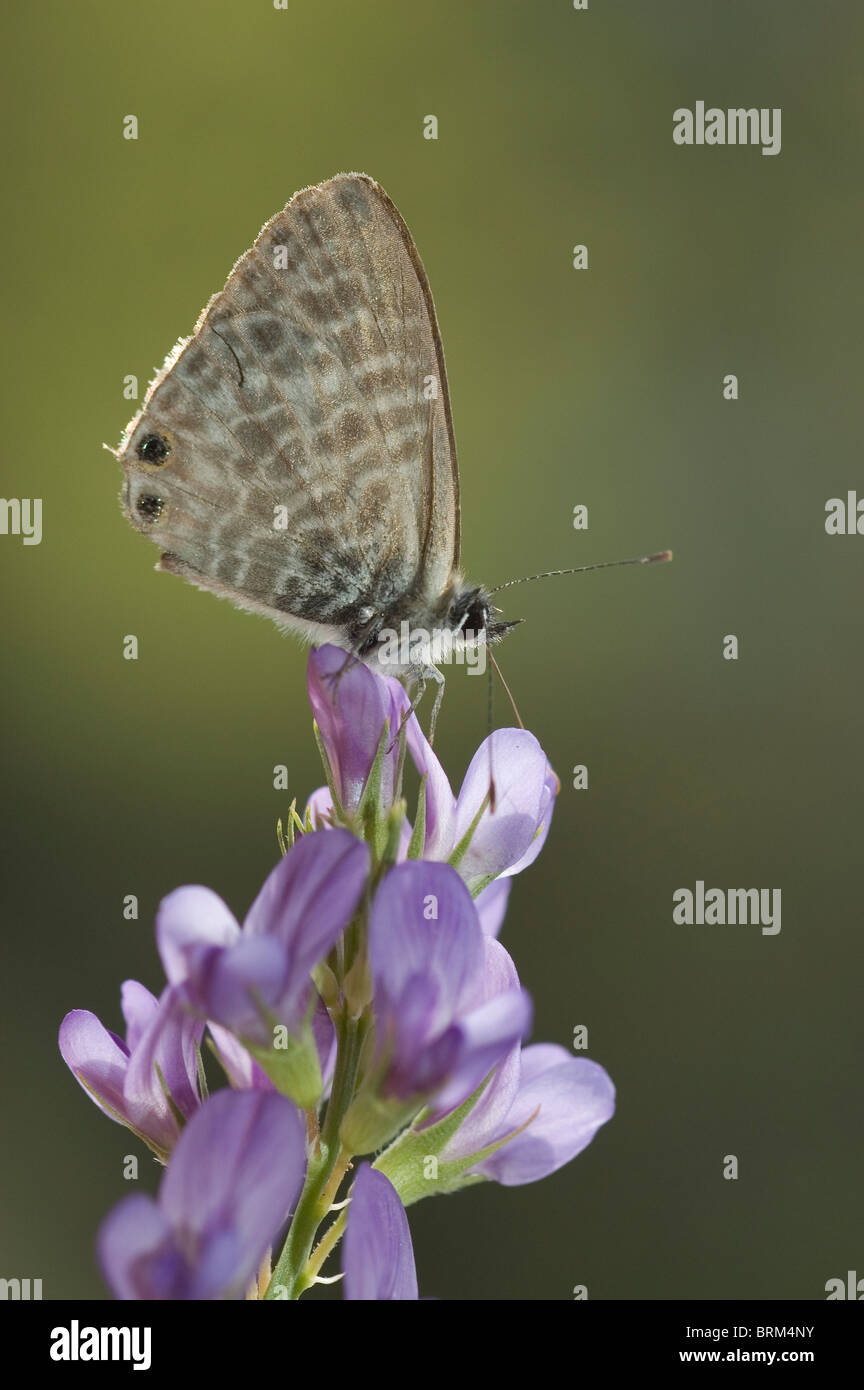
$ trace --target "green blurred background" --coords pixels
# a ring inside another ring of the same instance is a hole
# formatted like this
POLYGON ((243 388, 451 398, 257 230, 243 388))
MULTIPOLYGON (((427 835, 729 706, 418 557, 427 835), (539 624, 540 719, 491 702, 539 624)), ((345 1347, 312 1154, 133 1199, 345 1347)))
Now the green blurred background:
MULTIPOLYGON (((268 217, 298 188, 344 169, 364 169, 384 184, 411 226, 432 281, 447 355, 463 483, 464 560, 482 582, 673 546, 674 566, 582 576, 513 591, 506 612, 528 619, 502 650, 505 675, 563 781, 547 850, 516 884, 503 936, 537 1005, 534 1037, 568 1045, 577 1023, 618 1085, 619 1112, 578 1161, 542 1184, 508 1191, 493 1185, 412 1209, 422 1293, 460 1299, 569 1299, 576 1283, 600 1298, 823 1298, 825 1280, 862 1266, 860 834, 863 538, 825 536, 824 502, 864 483, 860 467, 862 9, 835 1, 600 3, 439 0, 434 6, 330 0, 275 11, 269 0, 43 3, 6 11, 4 263, 7 302, 3 495, 44 498, 43 544, 0 536, 3 594, 3 1147, 1 1275, 43 1278, 45 1297, 104 1297, 91 1249, 98 1220, 124 1193, 122 1155, 141 1152, 142 1183, 156 1188, 156 1166, 83 1097, 56 1053, 56 1028, 67 1009, 86 1006, 119 1028, 119 983, 129 975, 161 987, 151 923, 160 896, 183 882, 209 883, 242 915, 276 857, 275 818, 321 781, 304 693, 305 653, 270 625, 152 570, 157 554, 118 511, 119 471, 107 453, 136 407, 121 396, 126 373, 145 383, 268 217), (706 104, 783 108, 782 153, 673 145, 672 110, 706 104), (755 927, 675 927, 671 893, 696 883, 783 889, 783 932, 767 938, 755 927), (590 530, 572 530, 573 504, 590 506, 590 530), (272 789, 275 763, 288 764, 291 792, 272 789), (590 269, 571 269, 573 244, 589 245, 590 269), (739 374, 740 400, 722 400, 725 373, 739 374), (122 920, 125 894, 139 894, 140 921, 122 920), (588 764, 590 790, 573 791, 571 768, 588 764), (740 660, 722 660, 724 634, 738 634, 740 660), (723 1155, 739 1156, 739 1181, 722 1180, 723 1155), (139 636, 140 660, 121 659, 126 633, 139 636), (137 143, 121 138, 128 113, 141 122, 137 143), (421 136, 428 113, 440 120, 437 143, 421 136)), ((443 710, 439 751, 455 783, 486 730, 486 685, 455 669, 443 710)))

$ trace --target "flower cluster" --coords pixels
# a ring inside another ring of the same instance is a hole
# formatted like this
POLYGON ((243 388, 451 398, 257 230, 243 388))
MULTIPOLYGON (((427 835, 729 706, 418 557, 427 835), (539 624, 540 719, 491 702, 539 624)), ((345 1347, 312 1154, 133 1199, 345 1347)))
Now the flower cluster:
POLYGON ((416 1300, 419 1292, 405 1208, 422 1198, 486 1180, 517 1186, 549 1175, 580 1152, 614 1111, 614 1088, 603 1068, 556 1045, 522 1046, 531 1026, 531 1005, 509 954, 498 939, 512 877, 534 862, 548 831, 558 784, 536 739, 524 729, 498 730, 480 747, 456 796, 398 681, 376 675, 335 647, 311 653, 307 683, 327 781, 281 835, 283 854, 240 925, 222 899, 204 886, 181 887, 162 901, 156 920, 156 939, 167 982, 159 1000, 134 980, 122 986, 125 1042, 85 1010, 68 1013, 59 1031, 62 1056, 82 1086, 106 1115, 130 1128, 167 1167, 157 1199, 130 1195, 107 1217, 98 1236, 98 1251, 105 1278, 116 1297, 138 1299, 297 1298, 322 1276, 323 1263, 340 1242, 345 1297, 358 1300, 416 1300), (208 1096, 203 1060, 204 1032, 230 1084, 208 1096), (419 773, 420 791, 412 824, 400 789, 408 756, 419 773), (348 1201, 336 1200, 350 1173, 348 1201))

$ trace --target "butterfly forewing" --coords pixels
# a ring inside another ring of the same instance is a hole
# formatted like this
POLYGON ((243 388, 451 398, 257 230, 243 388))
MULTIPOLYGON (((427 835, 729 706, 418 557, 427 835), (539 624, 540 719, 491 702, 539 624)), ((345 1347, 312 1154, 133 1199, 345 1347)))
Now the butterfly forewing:
POLYGON ((383 190, 365 175, 348 173, 302 191, 265 226, 252 248, 237 263, 224 289, 206 307, 190 340, 178 346, 151 387, 121 446, 125 507, 133 523, 164 548, 162 566, 279 620, 357 628, 370 611, 390 616, 434 603, 453 581, 459 550, 458 478, 444 362, 428 280, 406 225, 383 190))

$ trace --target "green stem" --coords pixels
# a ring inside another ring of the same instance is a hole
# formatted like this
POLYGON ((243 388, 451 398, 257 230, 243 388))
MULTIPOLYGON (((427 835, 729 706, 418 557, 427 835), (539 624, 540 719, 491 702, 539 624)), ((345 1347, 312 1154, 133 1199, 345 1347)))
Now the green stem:
POLYGON ((276 1289, 285 1289, 289 1299, 296 1300, 311 1281, 306 1276, 306 1267, 319 1226, 329 1211, 336 1189, 330 1183, 340 1168, 335 1186, 347 1169, 351 1156, 342 1150, 338 1138, 341 1124, 354 1093, 360 1052, 367 1025, 365 1020, 346 1019, 344 1015, 336 1023, 338 1050, 333 1085, 317 1152, 310 1155, 306 1181, 293 1217, 288 1235, 265 1296, 268 1300, 277 1297, 276 1289))
POLYGON ((338 1216, 327 1230, 316 1248, 308 1260, 298 1285, 300 1292, 314 1284, 317 1280, 318 1272, 343 1236, 347 1220, 347 1208, 338 1214, 338 1216))

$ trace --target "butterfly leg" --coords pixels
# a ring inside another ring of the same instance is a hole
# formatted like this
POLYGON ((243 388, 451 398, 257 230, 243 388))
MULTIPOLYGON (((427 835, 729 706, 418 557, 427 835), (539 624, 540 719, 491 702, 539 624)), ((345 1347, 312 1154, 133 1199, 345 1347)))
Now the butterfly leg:
POLYGON ((388 755, 399 739, 409 720, 416 712, 426 690, 425 674, 419 667, 416 671, 412 671, 407 679, 411 681, 417 680, 419 684, 418 692, 412 698, 408 709, 404 711, 397 730, 387 750, 388 755))
POLYGON ((429 665, 412 669, 408 678, 417 681, 419 687, 408 708, 403 714, 399 728, 387 751, 390 752, 400 736, 406 724, 415 713, 426 691, 428 678, 436 682, 437 689, 430 722, 429 745, 433 746, 437 720, 443 698, 446 681, 442 673, 435 666, 429 665))
POLYGON ((429 744, 433 747, 438 716, 443 700, 446 682, 445 677, 439 669, 430 665, 423 670, 424 687, 425 689, 425 678, 431 678, 435 680, 437 687, 430 723, 429 738, 429 744))

